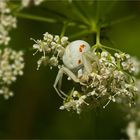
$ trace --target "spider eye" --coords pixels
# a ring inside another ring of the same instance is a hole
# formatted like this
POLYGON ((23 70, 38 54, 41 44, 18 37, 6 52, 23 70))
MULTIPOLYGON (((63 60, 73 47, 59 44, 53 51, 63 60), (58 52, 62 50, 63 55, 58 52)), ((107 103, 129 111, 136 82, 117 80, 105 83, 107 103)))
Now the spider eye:
POLYGON ((65 52, 63 56, 63 61, 64 65, 70 69, 73 69, 82 64, 82 54, 87 51, 90 50, 90 47, 88 43, 82 40, 77 40, 72 42, 66 47, 65 52))

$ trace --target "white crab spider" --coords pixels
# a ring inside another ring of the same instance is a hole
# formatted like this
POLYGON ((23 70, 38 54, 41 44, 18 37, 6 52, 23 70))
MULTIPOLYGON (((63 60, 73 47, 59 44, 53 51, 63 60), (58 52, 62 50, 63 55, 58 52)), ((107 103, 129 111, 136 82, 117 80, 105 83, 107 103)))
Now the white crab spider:
POLYGON ((78 83, 78 82, 82 84, 82 83, 79 78, 79 77, 83 75, 84 72, 89 73, 92 71, 92 66, 91 68, 90 60, 93 60, 92 55, 89 55, 88 51, 90 50, 90 45, 86 42, 82 40, 78 40, 71 42, 66 48, 62 59, 64 64, 60 69, 57 75, 54 85, 54 87, 56 91, 61 98, 65 98, 63 96, 67 97, 67 95, 62 91, 61 90, 62 78, 64 73, 71 79, 75 82, 78 83), (58 84, 58 89, 57 87, 58 84))

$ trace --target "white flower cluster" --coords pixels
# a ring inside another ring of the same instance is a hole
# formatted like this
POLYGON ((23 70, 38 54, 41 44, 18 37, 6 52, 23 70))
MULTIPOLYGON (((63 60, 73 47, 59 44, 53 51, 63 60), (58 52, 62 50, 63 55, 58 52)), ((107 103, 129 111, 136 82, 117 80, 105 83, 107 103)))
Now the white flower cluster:
POLYGON ((65 109, 69 111, 72 110, 76 111, 78 115, 79 114, 80 114, 82 110, 81 106, 82 107, 85 105, 89 105, 86 101, 85 103, 85 99, 88 97, 86 95, 82 95, 82 96, 77 92, 79 91, 72 90, 71 95, 70 93, 69 99, 68 97, 66 101, 64 101, 64 105, 61 106, 60 109, 63 110, 65 109))
POLYGON ((22 7, 28 7, 29 6, 31 2, 35 3, 33 4, 37 6, 41 4, 44 0, 23 0, 21 1, 22 7))
POLYGON ((9 86, 14 82, 16 81, 18 75, 23 75, 24 61, 23 56, 23 52, 21 51, 17 52, 9 48, 5 48, 2 52, 2 50, 0 50, 0 82, 1 80, 0 85, 0 94, 2 94, 3 95, 5 99, 7 99, 11 96, 13 96, 13 92, 9 90, 9 86))
MULTIPOLYGON (((69 95, 62 92, 61 93, 65 96, 64 100, 64 104, 59 108, 62 110, 66 109, 67 111, 74 110, 79 113, 83 110, 83 106, 87 106, 92 107, 93 103, 98 105, 103 103, 104 108, 112 101, 114 102, 127 104, 131 105, 138 90, 135 85, 135 76, 140 70, 140 63, 137 59, 132 57, 128 54, 126 54, 120 51, 116 51, 113 56, 108 50, 106 46, 100 46, 99 48, 95 45, 88 51, 83 53, 91 58, 86 60, 90 62, 86 62, 92 69, 91 73, 87 72, 84 64, 74 69, 68 69, 72 72, 66 72, 69 80, 71 79, 68 73, 73 73, 77 79, 78 83, 71 88, 73 89, 69 95)), ((41 52, 43 55, 38 62, 38 69, 42 63, 45 64, 50 65, 50 67, 54 66, 58 66, 59 69, 63 71, 63 66, 67 68, 63 63, 62 59, 65 51, 69 43, 67 37, 54 36, 48 33, 44 34, 43 40, 33 40, 37 43, 33 45, 33 48, 37 50, 37 52, 41 52)), ((74 54, 76 55, 76 51, 74 54)), ((70 56, 70 51, 69 54, 70 56)))
POLYGON ((10 40, 9 32, 10 32, 12 28, 16 28, 17 23, 16 18, 11 15, 11 12, 10 7, 9 9, 7 2, 10 0, 0 0, 0 45, 8 45, 8 44, 10 40))
POLYGON ((138 128, 136 122, 132 121, 130 122, 129 123, 127 127, 126 132, 129 138, 129 140, 139 140, 140 138, 140 128, 138 128))
MULTIPOLYGON (((17 52, 7 47, 4 47, 6 48, 0 50, 0 94, 4 96, 5 99, 9 99, 9 97, 13 96, 13 92, 11 91, 10 90, 9 86, 15 81, 16 81, 18 75, 23 75, 24 62, 23 57, 23 52, 21 51, 17 52)), ((0 45, 4 45, 5 46, 9 45, 9 42, 11 38, 9 35, 9 31, 10 32, 12 28, 16 28, 17 24, 17 22, 16 18, 12 16, 11 11, 11 10, 8 5, 9 0, 0 0, 0 45)))
POLYGON ((127 118, 129 121, 129 122, 126 129, 126 133, 129 138, 129 140, 139 140, 140 138, 140 80, 137 80, 136 83, 136 85, 138 89, 138 93, 136 97, 135 104, 135 105, 131 107, 133 108, 129 108, 126 110, 124 111, 127 111, 127 118))
POLYGON ((43 56, 38 60, 37 65, 38 63, 38 68, 37 68, 38 70, 42 63, 45 64, 49 65, 52 69, 52 66, 58 66, 59 64, 59 60, 60 62, 64 53, 65 48, 68 44, 69 43, 68 41, 68 37, 65 37, 65 36, 61 38, 60 36, 56 35, 54 36, 50 34, 47 31, 44 35, 43 40, 33 40, 37 43, 33 45, 33 48, 37 50, 36 52, 40 52, 43 53, 43 56))
MULTIPOLYGON (((84 85, 80 85, 82 90, 78 92, 82 93, 81 96, 82 98, 84 95, 83 103, 87 101, 88 105, 92 105, 93 100, 100 103, 103 98, 104 100, 103 102, 107 101, 107 102, 103 107, 105 108, 108 104, 111 101, 121 103, 129 103, 131 106, 131 103, 138 89, 136 88, 134 79, 133 74, 137 74, 140 68, 138 67, 137 66, 138 61, 133 61, 136 59, 131 58, 130 55, 121 52, 119 53, 115 53, 113 57, 108 51, 105 50, 101 51, 97 51, 90 53, 95 57, 95 61, 91 64, 93 68, 93 72, 89 73, 91 74, 83 73, 79 78, 80 82, 84 83, 84 85)), ((69 95, 64 103, 64 104, 61 108, 69 110, 71 107, 71 109, 75 110, 76 104, 76 102, 78 106, 80 104, 76 101, 80 100, 80 98, 78 98, 78 100, 74 100, 75 98, 71 99, 73 96, 70 95, 70 99, 69 101, 69 95)), ((81 105, 77 107, 79 111, 81 109, 79 108, 80 106, 82 111, 82 105, 81 105)))

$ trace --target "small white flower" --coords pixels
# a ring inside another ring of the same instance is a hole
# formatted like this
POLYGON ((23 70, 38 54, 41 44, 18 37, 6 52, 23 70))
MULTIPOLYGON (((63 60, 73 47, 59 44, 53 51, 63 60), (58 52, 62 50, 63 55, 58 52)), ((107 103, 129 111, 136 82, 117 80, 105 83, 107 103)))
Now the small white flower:
POLYGON ((119 59, 121 57, 120 54, 116 53, 115 52, 114 56, 119 59))
POLYGON ((79 95, 78 91, 74 91, 73 93, 73 97, 77 97, 79 95))
POLYGON ((65 36, 61 38, 61 44, 63 45, 67 45, 68 39, 68 37, 65 37, 65 36))
POLYGON ((3 95, 5 100, 6 100, 13 96, 14 95, 12 91, 10 91, 8 87, 3 86, 0 90, 0 94, 2 94, 3 95))
POLYGON ((51 56, 49 63, 50 61, 50 65, 55 66, 59 65, 58 64, 58 59, 57 58, 53 56, 52 58, 51 56))
MULTIPOLYGON (((22 7, 28 7, 32 1, 32 0, 22 0, 21 3, 22 7)), ((44 0, 33 0, 34 4, 35 5, 37 6, 41 4, 44 0)))
POLYGON ((55 35, 54 40, 57 44, 58 43, 60 39, 61 38, 57 35, 55 35))
POLYGON ((101 53, 101 57, 107 57, 108 56, 108 52, 107 51, 104 51, 101 53))

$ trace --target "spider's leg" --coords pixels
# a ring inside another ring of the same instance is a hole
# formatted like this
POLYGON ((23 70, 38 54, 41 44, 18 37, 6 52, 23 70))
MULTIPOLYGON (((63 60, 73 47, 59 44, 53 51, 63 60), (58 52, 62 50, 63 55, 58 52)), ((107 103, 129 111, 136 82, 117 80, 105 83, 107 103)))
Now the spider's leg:
POLYGON ((59 89, 62 81, 63 73, 63 69, 61 68, 58 73, 57 75, 53 86, 56 91, 61 98, 64 99, 65 99, 61 94, 57 88, 57 84, 59 83, 59 89))
POLYGON ((99 64, 98 60, 99 61, 97 57, 94 53, 90 52, 85 52, 84 54, 83 52, 82 59, 85 70, 89 73, 91 73, 93 69, 98 67, 99 69, 99 65, 98 62, 99 64))
MULTIPOLYGON (((65 96, 66 97, 68 96, 61 90, 62 82, 63 74, 61 74, 59 78, 58 84, 58 88, 61 94, 65 96)), ((62 68, 62 70, 63 70, 63 69, 62 68)))
POLYGON ((54 86, 55 89, 59 96, 63 99, 66 99, 62 96, 68 97, 67 96, 61 89, 62 79, 64 73, 74 81, 74 82, 79 83, 81 82, 79 80, 74 73, 72 71, 65 67, 62 67, 59 71, 56 77, 56 79, 53 86, 54 86), (58 84, 58 89, 57 87, 58 84))
POLYGON ((83 63, 85 70, 89 73, 91 73, 93 68, 92 67, 92 61, 94 60, 93 57, 90 52, 85 52, 87 53, 83 53, 82 58, 83 63))
POLYGON ((80 82, 78 78, 76 76, 72 71, 65 67, 61 68, 63 69, 63 72, 75 82, 78 83, 80 82))
POLYGON ((63 67, 63 70, 66 75, 71 78, 74 82, 79 83, 82 85, 86 85, 84 83, 79 80, 79 79, 72 71, 65 67, 63 67))

